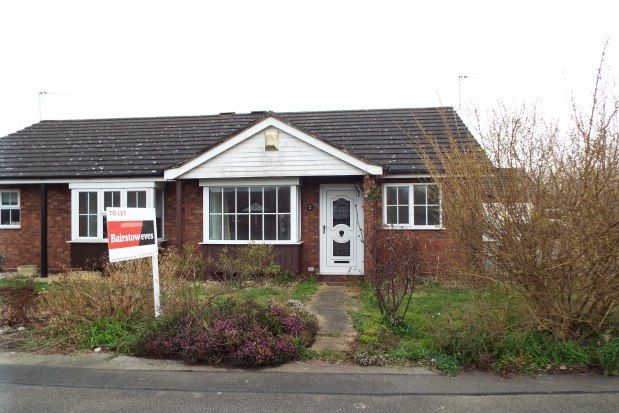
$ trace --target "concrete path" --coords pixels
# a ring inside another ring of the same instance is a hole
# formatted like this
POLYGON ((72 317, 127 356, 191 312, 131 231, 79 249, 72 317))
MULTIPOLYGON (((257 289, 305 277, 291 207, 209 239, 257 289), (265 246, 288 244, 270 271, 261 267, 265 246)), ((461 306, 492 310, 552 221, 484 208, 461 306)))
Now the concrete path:
POLYGON ((319 329, 316 341, 312 347, 312 350, 319 351, 332 351, 345 352, 349 350, 351 344, 354 342, 356 335, 349 312, 355 304, 354 293, 349 286, 321 284, 309 304, 318 313, 319 323, 319 329))

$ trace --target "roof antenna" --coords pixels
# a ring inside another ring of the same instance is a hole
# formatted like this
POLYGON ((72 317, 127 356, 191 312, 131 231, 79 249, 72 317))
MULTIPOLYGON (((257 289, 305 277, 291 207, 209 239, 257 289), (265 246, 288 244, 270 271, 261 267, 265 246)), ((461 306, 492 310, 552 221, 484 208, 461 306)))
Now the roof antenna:
POLYGON ((42 119, 42 99, 43 95, 51 95, 66 96, 69 94, 61 93, 56 93, 48 92, 44 90, 40 90, 38 93, 38 102, 39 108, 38 106, 39 112, 39 121, 43 120, 42 119))
POLYGON ((462 90, 461 83, 462 85, 462 80, 468 79, 470 77, 467 75, 458 75, 458 111, 461 107, 461 98, 462 90))
POLYGON ((47 91, 42 90, 38 92, 38 101, 39 117, 39 121, 43 120, 42 119, 42 95, 47 95, 48 93, 47 91))

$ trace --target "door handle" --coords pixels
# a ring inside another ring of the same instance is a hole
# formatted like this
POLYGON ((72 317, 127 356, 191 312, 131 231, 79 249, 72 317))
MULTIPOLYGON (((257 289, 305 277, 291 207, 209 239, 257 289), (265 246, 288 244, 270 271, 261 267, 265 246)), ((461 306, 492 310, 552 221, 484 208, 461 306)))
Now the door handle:
POLYGON ((323 234, 326 234, 326 225, 324 225, 322 226, 323 232, 323 234))

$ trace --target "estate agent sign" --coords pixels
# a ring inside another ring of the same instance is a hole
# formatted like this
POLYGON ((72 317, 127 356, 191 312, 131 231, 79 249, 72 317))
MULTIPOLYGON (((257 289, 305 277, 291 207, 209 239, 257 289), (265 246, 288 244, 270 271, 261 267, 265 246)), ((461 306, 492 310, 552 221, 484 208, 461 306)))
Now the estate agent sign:
POLYGON ((158 248, 157 242, 155 208, 109 208, 106 210, 109 258, 110 262, 115 262, 147 257, 152 257, 153 279, 153 287, 156 317, 160 314, 159 289, 158 248))

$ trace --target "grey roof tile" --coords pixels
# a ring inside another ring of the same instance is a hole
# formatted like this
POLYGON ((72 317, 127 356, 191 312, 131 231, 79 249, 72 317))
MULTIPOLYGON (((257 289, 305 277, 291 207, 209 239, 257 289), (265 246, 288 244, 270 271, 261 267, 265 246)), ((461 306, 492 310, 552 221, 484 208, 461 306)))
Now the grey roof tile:
MULTIPOLYGON (((170 117, 72 120, 45 120, 0 139, 0 179, 21 178, 122 177, 161 176, 164 170, 192 158, 217 143, 269 115, 269 111, 252 113, 170 117)), ((282 112, 273 114, 289 123, 357 156, 385 167, 389 173, 421 172, 425 169, 420 153, 425 150, 432 156, 432 149, 428 144, 427 136, 431 136, 443 145, 449 145, 450 135, 463 145, 478 145, 456 112, 450 107, 432 108, 328 111, 312 112, 282 112)))

